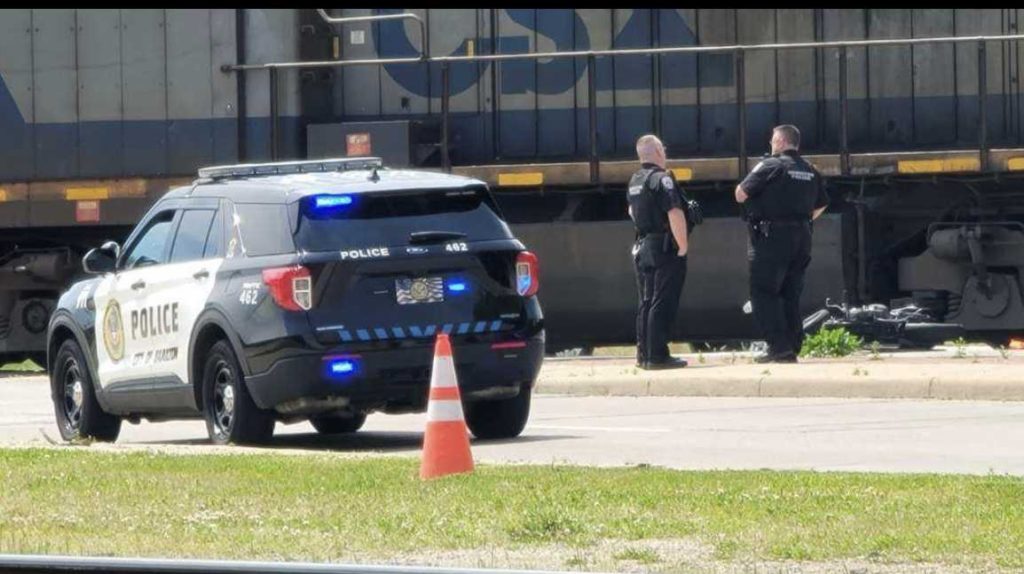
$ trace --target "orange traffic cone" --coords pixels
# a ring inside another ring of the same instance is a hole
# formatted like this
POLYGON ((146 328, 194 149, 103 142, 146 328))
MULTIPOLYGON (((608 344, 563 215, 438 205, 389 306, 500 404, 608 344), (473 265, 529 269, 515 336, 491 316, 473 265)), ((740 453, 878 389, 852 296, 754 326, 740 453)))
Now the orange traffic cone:
POLYGON ((437 336, 431 376, 430 392, 427 413, 427 419, 420 475, 421 479, 428 479, 458 473, 471 472, 474 467, 452 355, 451 347, 448 335, 442 333, 437 336))

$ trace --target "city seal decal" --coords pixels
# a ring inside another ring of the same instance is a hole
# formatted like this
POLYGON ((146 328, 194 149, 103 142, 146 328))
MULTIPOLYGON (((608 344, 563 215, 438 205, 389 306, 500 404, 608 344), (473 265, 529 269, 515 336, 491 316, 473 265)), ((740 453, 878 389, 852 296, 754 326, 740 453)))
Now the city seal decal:
POLYGON ((111 359, 115 362, 119 361, 124 357, 125 337, 120 308, 118 302, 112 299, 108 303, 105 310, 102 325, 104 345, 111 359))

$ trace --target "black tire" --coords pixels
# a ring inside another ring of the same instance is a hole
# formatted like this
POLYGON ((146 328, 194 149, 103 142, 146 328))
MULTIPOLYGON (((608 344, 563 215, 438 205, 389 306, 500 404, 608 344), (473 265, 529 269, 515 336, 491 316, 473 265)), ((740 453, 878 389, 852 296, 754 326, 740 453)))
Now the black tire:
POLYGON ((89 438, 104 442, 115 442, 121 429, 121 419, 103 411, 96 398, 94 384, 81 348, 76 340, 70 339, 61 344, 55 358, 51 381, 52 394, 58 428, 63 439, 69 441, 89 438))
POLYGON ((366 414, 360 413, 348 418, 332 416, 319 416, 311 418, 310 422, 320 434, 335 434, 352 433, 358 431, 364 424, 366 420, 366 414))
POLYGON ((517 437, 524 429, 529 416, 532 389, 523 385, 518 396, 506 399, 470 402, 465 404, 465 413, 467 425, 475 437, 482 439, 501 439, 517 437))
POLYGON ((202 384, 203 412, 211 442, 218 445, 233 444, 264 444, 272 437, 276 420, 272 412, 261 409, 256 405, 248 391, 240 365, 230 345, 225 341, 219 341, 212 346, 204 362, 202 384))

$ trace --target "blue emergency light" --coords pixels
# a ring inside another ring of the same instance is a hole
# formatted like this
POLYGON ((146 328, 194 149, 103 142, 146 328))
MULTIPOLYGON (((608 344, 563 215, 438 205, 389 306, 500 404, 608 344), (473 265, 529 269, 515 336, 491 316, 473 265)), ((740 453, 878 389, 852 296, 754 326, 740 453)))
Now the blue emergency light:
POLYGON ((315 197, 314 204, 315 208, 320 209, 328 209, 341 207, 351 205, 353 202, 353 197, 346 195, 320 195, 315 197))
POLYGON ((325 368, 327 376, 336 379, 342 379, 350 377, 357 373, 358 369, 358 363, 356 358, 327 358, 325 368))
POLYGON ((466 282, 461 280, 450 280, 447 284, 448 290, 453 293, 460 293, 464 292, 468 290, 468 286, 466 282))

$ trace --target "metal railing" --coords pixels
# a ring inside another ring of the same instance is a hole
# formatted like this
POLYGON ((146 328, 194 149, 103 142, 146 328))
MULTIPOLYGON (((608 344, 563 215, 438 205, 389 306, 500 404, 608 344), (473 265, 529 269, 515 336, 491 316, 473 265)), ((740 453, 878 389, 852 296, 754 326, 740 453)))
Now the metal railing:
MULTIPOLYGON (((601 57, 725 53, 733 53, 735 58, 735 100, 738 136, 737 140, 738 174, 746 173, 747 149, 745 58, 747 52, 810 49, 838 49, 839 102, 840 110, 839 143, 840 171, 842 175, 850 175, 848 90, 849 86, 849 49, 854 48, 905 46, 948 43, 955 44, 976 43, 978 52, 978 94, 979 108, 978 149, 981 171, 988 170, 987 89, 987 43, 1024 40, 1023 35, 974 36, 786 43, 748 45, 691 46, 632 49, 620 49, 512 54, 489 54, 468 56, 428 56, 423 52, 417 57, 270 63, 221 66, 223 72, 242 72, 267 69, 270 74, 271 144, 272 158, 277 159, 276 124, 279 120, 276 103, 278 96, 276 74, 279 69, 336 67, 401 64, 441 64, 441 163, 446 172, 452 169, 449 154, 450 132, 450 64, 464 62, 497 62, 515 60, 587 58, 589 132, 588 136, 591 183, 599 182, 600 158, 598 148, 596 76, 596 60, 601 57)), ((371 21, 375 19, 395 19, 403 14, 359 17, 360 21, 371 21)))

